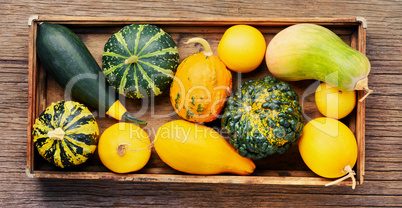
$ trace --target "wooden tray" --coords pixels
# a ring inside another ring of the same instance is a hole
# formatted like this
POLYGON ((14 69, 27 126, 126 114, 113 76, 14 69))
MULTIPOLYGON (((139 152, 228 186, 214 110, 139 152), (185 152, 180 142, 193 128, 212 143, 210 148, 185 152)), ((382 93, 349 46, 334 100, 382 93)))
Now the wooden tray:
MULTIPOLYGON (((318 176, 308 169, 302 160, 296 143, 289 151, 282 155, 277 154, 262 160, 255 161, 257 167, 255 172, 249 176, 241 176, 226 174, 208 176, 185 174, 174 170, 162 162, 153 148, 150 161, 143 169, 137 172, 126 174, 116 174, 110 171, 102 165, 96 152, 85 164, 76 167, 62 170, 45 161, 36 151, 32 141, 32 126, 40 113, 53 102, 69 98, 64 96, 64 90, 46 73, 37 57, 35 44, 37 25, 41 22, 48 22, 62 24, 73 30, 84 42, 100 65, 104 45, 110 36, 126 25, 137 23, 145 23, 158 25, 171 35, 178 45, 181 60, 197 51, 201 50, 201 46, 183 44, 191 37, 198 36, 207 39, 215 53, 220 39, 227 28, 236 24, 247 24, 258 28, 264 35, 268 44, 275 34, 288 26, 298 23, 313 23, 325 26, 332 30, 354 48, 365 53, 366 21, 362 18, 344 18, 340 19, 328 18, 299 18, 295 19, 281 18, 274 19, 260 18, 208 18, 184 19, 125 18, 115 17, 111 18, 79 17, 32 16, 29 20, 29 81, 28 104, 27 149, 27 173, 28 177, 45 178, 76 179, 109 179, 123 181, 211 183, 269 184, 306 185, 325 185, 334 179, 326 179, 318 176)), ((142 100, 123 99, 128 110, 133 115, 149 122, 145 129, 152 140, 158 127, 171 120, 180 119, 175 113, 170 103, 168 93, 164 93, 148 103, 142 103, 142 100)), ((358 159, 355 169, 358 184, 363 184, 365 151, 365 102, 357 102, 357 106, 350 116, 342 120, 356 135, 358 146, 358 159)), ((299 95, 305 115, 305 123, 314 118, 322 116, 316 108, 313 93, 318 82, 313 80, 294 82, 288 82, 299 95)), ((232 73, 233 77, 233 90, 242 81, 270 75, 264 61, 260 67, 251 73, 243 74, 232 73)), ((110 118, 97 116, 97 119, 101 133, 108 127, 118 121, 110 118)), ((219 127, 219 120, 205 125, 219 127)), ((351 185, 350 179, 339 184, 346 185, 351 185)), ((358 92, 358 98, 362 98, 365 92, 358 92)))

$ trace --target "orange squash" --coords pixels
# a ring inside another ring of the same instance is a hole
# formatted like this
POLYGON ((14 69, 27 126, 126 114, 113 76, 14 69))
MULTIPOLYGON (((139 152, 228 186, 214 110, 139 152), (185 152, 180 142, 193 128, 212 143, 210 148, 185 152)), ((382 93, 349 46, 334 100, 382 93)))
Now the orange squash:
POLYGON ((209 44, 205 39, 199 38, 192 38, 186 43, 201 43, 205 50, 192 55, 183 60, 178 67, 176 74, 170 89, 170 99, 173 107, 179 116, 189 121, 200 123, 213 121, 217 118, 223 107, 227 97, 229 96, 232 86, 232 76, 230 72, 219 58, 213 54, 209 44))

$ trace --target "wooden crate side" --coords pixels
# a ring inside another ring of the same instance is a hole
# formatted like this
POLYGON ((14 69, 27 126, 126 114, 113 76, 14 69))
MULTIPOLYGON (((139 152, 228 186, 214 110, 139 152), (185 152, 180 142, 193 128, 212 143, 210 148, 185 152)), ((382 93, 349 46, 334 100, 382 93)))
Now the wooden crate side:
POLYGON ((203 25, 207 26, 216 25, 222 25, 243 24, 245 23, 255 25, 269 25, 273 26, 278 25, 288 25, 300 23, 313 23, 325 25, 345 25, 349 26, 353 25, 357 25, 356 18, 285 18, 264 18, 252 17, 248 18, 238 17, 202 17, 190 19, 176 18, 162 18, 116 17, 87 17, 83 16, 79 17, 75 16, 39 16, 39 21, 53 22, 61 24, 90 25, 117 25, 139 23, 165 24, 176 25, 203 25))
MULTIPOLYGON (((306 185, 323 186, 332 181, 321 177, 311 177, 301 176, 297 177, 279 176, 247 176, 225 175, 187 175, 165 174, 117 174, 110 172, 103 172, 99 173, 89 172, 61 172, 57 173, 45 171, 36 171, 33 176, 36 178, 45 178, 68 179, 85 179, 96 180, 100 179, 105 180, 123 181, 144 182, 159 182, 182 183, 220 183, 243 184, 253 184, 276 185, 306 185)), ((352 181, 343 181, 335 185, 344 186, 352 186, 352 181)))
MULTIPOLYGON (((361 185, 362 184, 364 180, 365 170, 365 100, 361 101, 363 102, 358 102, 357 109, 357 114, 356 127, 357 125, 356 137, 358 145, 358 151, 357 168, 358 172, 357 173, 357 178, 361 185)), ((367 22, 363 19, 360 23, 358 27, 358 42, 357 47, 360 52, 364 54, 366 54, 366 34, 367 22)), ((361 90, 362 91, 358 91, 358 99, 360 99, 364 96, 366 92, 361 90)))
POLYGON ((29 25, 29 42, 28 75, 28 115, 27 138, 27 173, 31 174, 35 171, 34 156, 35 148, 33 142, 33 137, 32 133, 35 120, 39 115, 46 107, 46 84, 47 74, 43 67, 38 67, 38 59, 36 51, 36 43, 37 27, 39 22, 37 19, 33 19, 31 25, 29 25))
MULTIPOLYGON (((35 22, 29 26, 29 44, 28 48, 29 52, 28 57, 28 114, 27 137, 27 169, 29 173, 32 173, 34 168, 33 154, 34 150, 32 140, 32 130, 34 122, 36 115, 37 107, 36 102, 37 70, 36 43, 35 45, 36 33, 37 28, 35 22)), ((30 23, 34 22, 32 19, 30 23)))
MULTIPOLYGON (((360 131, 360 129, 357 125, 357 120, 359 120, 358 111, 357 109, 359 105, 359 101, 358 101, 362 96, 359 95, 359 92, 357 92, 356 95, 358 99, 356 99, 356 106, 355 108, 349 116, 349 127, 355 136, 358 147, 358 158, 355 166, 356 172, 356 176, 357 184, 361 184, 363 182, 363 178, 359 176, 361 172, 361 165, 359 165, 360 160, 359 159, 359 155, 362 150, 359 148, 361 143, 358 136, 358 131, 360 131)), ((351 38, 351 42, 350 46, 355 49, 359 51, 359 46, 360 36, 358 26, 355 31, 352 33, 351 38)))

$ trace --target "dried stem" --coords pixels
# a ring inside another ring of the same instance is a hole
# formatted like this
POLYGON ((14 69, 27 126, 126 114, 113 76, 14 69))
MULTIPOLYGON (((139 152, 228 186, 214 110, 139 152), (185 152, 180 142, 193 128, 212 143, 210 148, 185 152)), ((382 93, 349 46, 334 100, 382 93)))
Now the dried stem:
POLYGON ((193 38, 192 38, 187 41, 186 44, 193 43, 200 43, 204 48, 203 54, 206 56, 212 56, 213 54, 213 53, 209 44, 205 39, 197 37, 193 38))
POLYGON ((126 153, 126 151, 140 151, 145 149, 149 149, 153 147, 154 143, 153 141, 152 143, 151 143, 146 147, 138 149, 131 149, 127 147, 128 145, 129 147, 130 143, 120 143, 117 148, 117 154, 121 157, 125 155, 126 153))
POLYGON ((367 87, 366 87, 363 89, 367 92, 366 93, 360 100, 359 98, 359 102, 363 102, 366 98, 367 96, 373 92, 373 90, 371 90, 367 87))
POLYGON ((356 175, 354 171, 351 169, 350 165, 347 165, 344 169, 345 172, 347 172, 349 173, 345 176, 341 178, 327 184, 324 186, 330 186, 341 182, 342 181, 343 181, 349 178, 352 178, 352 183, 353 181, 352 188, 353 189, 355 189, 356 185, 356 180, 354 176, 355 175, 356 175))
POLYGON ((368 77, 364 77, 366 78, 360 80, 356 83, 355 90, 365 90, 366 94, 359 100, 359 102, 363 102, 367 97, 367 96, 373 92, 373 90, 370 90, 368 87, 368 77))

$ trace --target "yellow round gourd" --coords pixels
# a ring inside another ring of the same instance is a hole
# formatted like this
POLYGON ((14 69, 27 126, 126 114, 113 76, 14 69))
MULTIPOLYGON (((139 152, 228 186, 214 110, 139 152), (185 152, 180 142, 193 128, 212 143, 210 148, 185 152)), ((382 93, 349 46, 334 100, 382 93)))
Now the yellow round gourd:
POLYGON ((303 160, 310 169, 318 175, 327 178, 337 178, 347 174, 345 167, 349 165, 351 169, 355 165, 357 158, 357 143, 354 135, 348 127, 338 120, 326 117, 322 117, 310 121, 310 122, 305 125, 302 136, 299 141, 299 150, 303 160))
POLYGON ((356 95, 355 91, 341 91, 337 88, 330 85, 326 83, 321 83, 317 88, 315 94, 315 101, 318 109, 324 116, 333 118, 337 119, 341 119, 345 117, 352 112, 356 104, 356 95))
POLYGON ((117 173, 125 173, 137 171, 143 168, 149 160, 151 154, 150 139, 145 131, 136 125, 129 123, 120 122, 108 127, 102 134, 99 140, 98 147, 98 151, 101 162, 110 170, 117 173))
POLYGON ((263 35, 259 30, 254 27, 247 25, 235 25, 226 30, 219 43, 217 50, 218 56, 226 66, 230 69, 234 71, 243 73, 250 72, 257 68, 262 62, 264 58, 266 49, 266 43, 265 39, 263 35))

